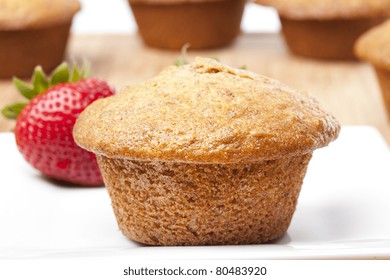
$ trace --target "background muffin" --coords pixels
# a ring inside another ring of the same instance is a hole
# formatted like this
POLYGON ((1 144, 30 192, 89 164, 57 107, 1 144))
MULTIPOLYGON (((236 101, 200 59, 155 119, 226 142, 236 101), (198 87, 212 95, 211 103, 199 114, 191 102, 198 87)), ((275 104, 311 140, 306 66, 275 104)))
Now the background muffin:
POLYGON ((47 71, 51 71, 63 60, 71 24, 73 16, 80 8, 79 0, 0 0, 0 78, 9 78, 13 76, 24 77, 30 76, 35 66, 40 64, 47 71))
POLYGON ((383 98, 388 115, 390 120, 390 19, 384 23, 370 30, 361 36, 356 43, 355 48, 356 54, 360 59, 369 61, 373 65, 376 72, 377 76, 382 92, 383 98))
POLYGON ((326 145, 337 137, 340 127, 333 117, 321 109, 315 100, 274 80, 245 71, 231 68, 210 59, 198 59, 194 63, 179 67, 169 67, 156 77, 138 86, 125 89, 117 96, 93 103, 78 118, 73 132, 76 143, 96 154, 110 196, 120 229, 129 238, 146 244, 161 245, 248 244, 266 242, 279 237, 287 230, 294 212, 303 179, 313 150, 326 145))
POLYGON ((381 23, 389 16, 390 10, 390 0, 347 0, 343 1, 325 0, 317 0, 313 1, 303 0, 255 0, 255 2, 264 5, 276 7, 280 17, 282 26, 282 31, 288 46, 293 53, 308 57, 326 59, 355 59, 353 51, 353 46, 357 38, 363 33, 372 27, 381 23))
POLYGON ((160 48, 179 49, 188 42, 192 49, 197 49, 219 47, 229 44, 239 34, 241 20, 246 0, 129 0, 141 36, 145 43, 150 46, 160 48))

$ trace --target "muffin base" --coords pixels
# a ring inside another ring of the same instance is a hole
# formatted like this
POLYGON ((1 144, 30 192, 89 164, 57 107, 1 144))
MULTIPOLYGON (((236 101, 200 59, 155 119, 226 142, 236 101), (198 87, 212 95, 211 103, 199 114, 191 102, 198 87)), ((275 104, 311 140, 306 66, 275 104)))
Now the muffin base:
POLYGON ((375 67, 375 70, 380 87, 381 88, 382 96, 386 110, 388 118, 389 121, 390 119, 390 71, 388 70, 377 67, 375 67))
POLYGON ((31 77, 34 67, 40 64, 45 71, 51 71, 63 61, 71 23, 66 23, 46 28, 23 30, 16 30, 0 31, 0 78, 10 78, 14 76, 25 78, 31 77))
POLYGON ((126 236, 133 240, 150 245, 202 245, 237 244, 259 244, 278 238, 286 232, 292 218, 311 154, 301 156, 243 164, 204 164, 140 161, 108 158, 104 156, 97 156, 120 230, 126 236))
POLYGON ((291 52, 298 55, 312 58, 342 60, 356 60, 353 50, 354 44, 359 36, 371 28, 385 21, 385 17, 373 18, 343 19, 323 20, 295 20, 287 18, 281 16, 282 31, 286 42, 291 52))
POLYGON ((190 44, 191 49, 199 49, 219 47, 230 44, 240 31, 240 25, 246 0, 220 0, 222 1, 186 2, 176 4, 142 3, 130 3, 141 37, 146 44, 153 47, 171 49, 181 49, 186 43, 190 44))

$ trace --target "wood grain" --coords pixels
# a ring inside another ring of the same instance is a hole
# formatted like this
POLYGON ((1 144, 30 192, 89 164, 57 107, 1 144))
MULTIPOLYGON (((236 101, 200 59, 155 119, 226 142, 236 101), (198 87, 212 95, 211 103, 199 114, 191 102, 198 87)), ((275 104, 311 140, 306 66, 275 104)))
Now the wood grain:
MULTIPOLYGON (((216 56, 222 62, 237 67, 246 66, 248 70, 280 80, 293 87, 307 91, 321 102, 325 108, 333 113, 339 120, 342 125, 371 125, 379 129, 390 144, 390 125, 387 119, 378 84, 373 70, 368 64, 357 62, 332 62, 306 59, 293 56, 288 52, 280 35, 276 34, 242 34, 233 45, 226 48, 203 51, 189 51, 189 60, 196 56, 216 56)), ((80 61, 85 58, 91 61, 93 68, 93 75, 107 80, 118 89, 136 84, 156 75, 166 66, 172 64, 180 56, 180 52, 154 49, 144 46, 137 35, 79 35, 72 37, 68 49, 68 60, 80 61)), ((9 80, 1 80, 0 85, 0 107, 13 101, 20 100, 9 80)), ((0 131, 10 131, 15 123, 0 117, 0 131)))

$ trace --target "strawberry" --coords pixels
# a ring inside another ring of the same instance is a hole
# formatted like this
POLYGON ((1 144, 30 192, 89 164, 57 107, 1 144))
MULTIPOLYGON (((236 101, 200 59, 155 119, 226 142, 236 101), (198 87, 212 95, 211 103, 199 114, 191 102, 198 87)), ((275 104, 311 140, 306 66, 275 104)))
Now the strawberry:
POLYGON ((65 63, 59 66, 53 73, 50 78, 46 78, 41 66, 36 67, 32 79, 32 86, 14 77, 14 83, 21 93, 31 101, 27 104, 19 103, 8 106, 1 111, 7 118, 16 118, 15 135, 17 147, 27 161, 46 176, 59 180, 82 185, 102 185, 103 181, 94 154, 82 149, 75 144, 72 134, 72 130, 76 119, 83 110, 96 99, 108 97, 114 94, 114 90, 103 80, 92 78, 85 78, 87 71, 85 66, 81 72, 75 66, 71 72, 65 63))

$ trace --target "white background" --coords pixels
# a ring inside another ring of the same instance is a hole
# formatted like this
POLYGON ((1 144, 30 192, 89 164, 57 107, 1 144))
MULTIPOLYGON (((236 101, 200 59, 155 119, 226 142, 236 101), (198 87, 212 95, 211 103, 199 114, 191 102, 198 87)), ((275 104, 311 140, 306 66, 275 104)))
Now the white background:
MULTIPOLYGON (((74 20, 72 30, 76 33, 132 33, 136 32, 136 25, 127 0, 80 0, 82 7, 81 11, 76 16, 74 20)), ((276 13, 273 9, 260 6, 250 2, 247 3, 242 22, 242 30, 245 32, 275 32, 279 30, 280 24, 276 13)))

